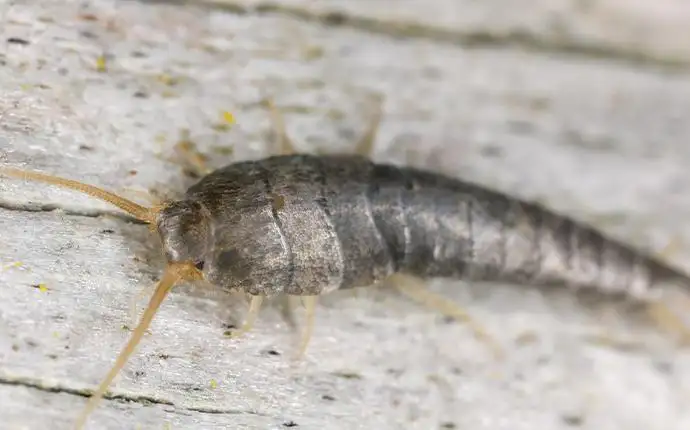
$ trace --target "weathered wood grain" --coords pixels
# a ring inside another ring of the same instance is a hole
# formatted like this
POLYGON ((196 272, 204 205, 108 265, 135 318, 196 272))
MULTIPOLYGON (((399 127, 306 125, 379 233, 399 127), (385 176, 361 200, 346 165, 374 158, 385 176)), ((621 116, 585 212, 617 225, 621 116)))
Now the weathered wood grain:
MULTIPOLYGON (((689 136, 690 84, 686 75, 645 65, 494 45, 470 48, 412 34, 407 38, 275 11, 271 13, 131 2, 61 2, 47 0, 0 6, 0 61, 0 155, 2 162, 67 176, 122 192, 127 188, 177 193, 192 181, 169 158, 183 128, 215 167, 234 160, 264 156, 271 151, 269 115, 260 100, 271 95, 285 109, 288 129, 301 151, 348 151, 366 126, 371 93, 385 96, 385 112, 374 159, 410 163, 457 175, 565 210, 635 244, 661 250, 673 237, 678 241, 668 258, 680 266, 690 268, 687 217, 690 210, 689 136), (222 125, 222 112, 233 112, 237 124, 222 125), (100 54, 106 54, 105 71, 97 71, 100 54)), ((674 350, 616 305, 584 306, 566 294, 550 294, 515 285, 469 285, 437 282, 431 287, 465 306, 508 349, 507 361, 496 363, 463 325, 448 322, 386 289, 325 298, 317 313, 317 326, 305 362, 296 369, 290 360, 298 336, 272 307, 266 308, 256 329, 246 339, 229 340, 223 336, 229 322, 241 320, 245 305, 222 295, 182 287, 166 301, 138 353, 111 389, 119 398, 106 401, 92 418, 92 428, 285 428, 294 423, 301 429, 471 428, 476 429, 683 429, 689 426, 690 361, 686 352, 674 350), (631 342, 627 349, 593 344, 591 335, 613 331, 631 342)), ((0 416, 1 428, 67 428, 126 340, 130 299, 157 278, 162 265, 147 229, 111 215, 113 208, 76 194, 35 183, 1 179, 0 188, 0 416)), ((387 18, 381 2, 348 2, 347 14, 389 21, 417 19, 423 25, 454 25, 451 4, 439 0, 421 14, 417 2, 404 2, 387 18)), ((640 47, 650 56, 667 56, 662 41, 640 47)), ((286 2, 282 5, 313 11, 324 2, 286 2)), ((588 25, 579 16, 563 15, 573 27, 588 25)))

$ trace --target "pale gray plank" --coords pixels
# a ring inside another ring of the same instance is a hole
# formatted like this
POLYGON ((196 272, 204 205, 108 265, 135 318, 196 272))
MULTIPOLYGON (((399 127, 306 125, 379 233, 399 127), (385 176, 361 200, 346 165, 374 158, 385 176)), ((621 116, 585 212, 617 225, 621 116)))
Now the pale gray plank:
MULTIPOLYGON (((303 151, 333 151, 350 149, 366 121, 368 92, 386 96, 386 111, 375 158, 422 165, 495 186, 587 218, 630 241, 660 249, 673 235, 685 239, 690 152, 687 148, 690 85, 684 77, 602 61, 595 62, 500 49, 467 50, 426 40, 398 40, 349 28, 333 28, 285 16, 238 15, 174 6, 97 2, 82 10, 78 3, 36 2, 3 8, 2 38, 24 37, 30 45, 7 44, 0 75, 5 89, 0 96, 0 148, 8 162, 92 182, 119 191, 126 187, 179 192, 186 184, 177 165, 158 158, 169 154, 180 128, 189 127, 200 148, 213 155, 212 165, 270 153, 268 114, 256 104, 267 93, 288 109, 288 128, 303 151), (227 133, 211 128, 222 110, 232 110, 239 122, 227 133), (97 54, 111 53, 108 73, 93 72, 97 54), (175 87, 164 86, 155 78, 163 72, 182 79, 175 87), (78 19, 79 14, 92 13, 98 21, 78 19), (150 96, 143 99, 132 96, 141 89, 150 96)), ((292 420, 303 428, 435 428, 450 422, 463 429, 568 428, 581 417, 584 429, 686 429, 690 419, 686 405, 690 374, 687 355, 666 350, 628 352, 592 346, 581 337, 622 324, 618 330, 654 347, 658 338, 616 318, 602 321, 565 294, 548 295, 516 286, 477 285, 469 289, 456 283, 436 283, 439 291, 467 307, 508 349, 508 362, 492 363, 464 326, 444 323, 433 313, 384 290, 356 299, 341 294, 324 300, 310 352, 302 369, 289 369, 296 338, 274 310, 267 308, 256 331, 240 342, 223 339, 223 322, 243 309, 216 295, 210 297, 181 290, 166 302, 143 346, 112 389, 125 397, 151 396, 175 407, 106 401, 93 417, 93 428, 174 424, 172 428, 207 428, 212 425, 269 428, 292 420), (524 345, 515 339, 537 339, 524 345)), ((0 417, 20 428, 43 428, 52 423, 67 427, 83 402, 79 393, 98 384, 125 340, 129 300, 142 286, 153 282, 162 267, 146 229, 117 219, 4 209, 0 213, 0 264, 11 266, 0 272, 0 417), (50 288, 45 293, 29 285, 43 282, 50 288), (56 387, 57 393, 29 387, 56 387)), ((100 213, 106 205, 40 185, 4 179, 0 183, 0 202, 8 208, 27 209, 40 202, 79 212, 100 213)), ((689 248, 682 243, 671 259, 686 268, 689 248)))

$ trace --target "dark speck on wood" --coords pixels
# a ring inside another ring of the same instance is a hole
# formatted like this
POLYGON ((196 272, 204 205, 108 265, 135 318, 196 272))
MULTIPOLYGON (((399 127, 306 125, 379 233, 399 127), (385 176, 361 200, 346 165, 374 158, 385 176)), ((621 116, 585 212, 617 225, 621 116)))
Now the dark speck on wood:
POLYGON ((11 37, 7 39, 7 42, 12 44, 23 45, 25 46, 30 44, 30 42, 28 40, 16 37, 11 37))

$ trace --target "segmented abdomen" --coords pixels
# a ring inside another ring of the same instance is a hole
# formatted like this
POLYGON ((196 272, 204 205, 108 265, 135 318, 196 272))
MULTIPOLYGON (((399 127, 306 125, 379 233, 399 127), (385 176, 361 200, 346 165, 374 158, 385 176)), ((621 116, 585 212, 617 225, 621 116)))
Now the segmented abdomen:
POLYGON ((341 185, 341 193, 352 186, 352 191, 361 186, 361 195, 338 198, 354 203, 338 221, 344 224, 353 211, 359 214, 356 221, 338 232, 344 249, 351 249, 345 265, 353 274, 364 269, 363 278, 377 279, 386 273, 404 272, 423 277, 444 277, 480 281, 503 281, 545 285, 558 284, 599 290, 603 292, 643 296, 660 281, 671 278, 680 279, 683 275, 625 245, 611 239, 590 227, 536 205, 520 201, 500 193, 459 180, 417 169, 372 163, 367 167, 333 167, 326 179, 339 176, 335 184, 344 184, 344 169, 360 170, 360 177, 350 177, 354 185, 341 185))
POLYGON ((395 255, 396 269, 423 277, 444 277, 480 281, 504 281, 544 285, 561 284, 574 287, 595 289, 605 293, 624 294, 643 297, 662 280, 687 280, 681 273, 621 243, 606 237, 595 229, 534 204, 523 202, 473 184, 415 169, 378 165, 373 167, 370 194, 375 222, 395 255))

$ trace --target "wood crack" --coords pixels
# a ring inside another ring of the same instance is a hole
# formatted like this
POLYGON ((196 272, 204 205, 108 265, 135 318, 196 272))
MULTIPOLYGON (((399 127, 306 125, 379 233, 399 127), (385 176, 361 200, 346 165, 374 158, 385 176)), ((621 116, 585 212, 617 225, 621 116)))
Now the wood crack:
MULTIPOLYGON (((159 405, 174 406, 175 410, 179 410, 209 414, 218 414, 239 415, 243 414, 267 417, 272 416, 252 410, 235 409, 201 406, 183 406, 177 405, 172 401, 164 398, 147 395, 127 393, 116 393, 108 392, 103 399, 119 401, 139 403, 145 405, 159 405)), ((93 390, 87 389, 81 389, 58 383, 53 384, 33 378, 17 376, 11 376, 0 372, 0 385, 11 386, 20 386, 49 393, 67 394, 69 395, 87 398, 91 396, 93 390)))

